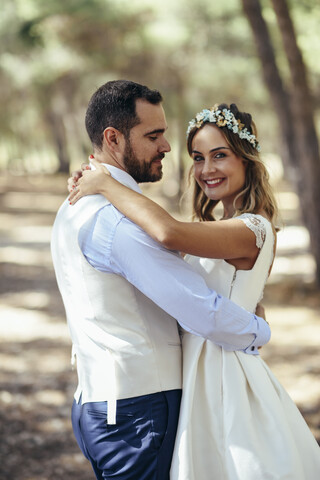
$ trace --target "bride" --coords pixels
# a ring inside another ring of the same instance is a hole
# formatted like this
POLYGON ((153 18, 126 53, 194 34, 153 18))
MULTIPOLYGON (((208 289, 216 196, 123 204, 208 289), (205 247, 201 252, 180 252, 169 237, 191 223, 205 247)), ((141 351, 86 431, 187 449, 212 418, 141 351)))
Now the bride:
MULTIPOLYGON (((277 209, 265 166, 260 158, 255 126, 250 115, 239 111, 236 105, 221 104, 201 111, 190 123, 187 133, 187 148, 193 161, 194 193, 194 213, 200 222, 179 222, 154 202, 122 185, 112 178, 106 166, 93 161, 96 171, 85 170, 69 198, 72 205, 84 195, 99 193, 105 196, 124 214, 167 248, 187 253, 185 258, 205 279, 209 287, 250 311, 254 312, 260 299, 274 259, 276 237, 274 224, 277 209), (214 218, 214 209, 221 201, 224 216, 218 221, 214 218)), ((240 351, 230 352, 200 337, 184 332, 183 337, 183 393, 179 423, 171 470, 171 480, 318 480, 320 473, 320 449, 300 413, 284 389, 258 354, 249 355, 240 351)))

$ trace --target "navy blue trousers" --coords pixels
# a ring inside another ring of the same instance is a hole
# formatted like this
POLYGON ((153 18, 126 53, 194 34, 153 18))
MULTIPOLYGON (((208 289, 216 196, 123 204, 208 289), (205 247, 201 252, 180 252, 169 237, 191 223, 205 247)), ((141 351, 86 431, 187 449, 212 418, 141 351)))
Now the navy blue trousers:
POLYGON ((116 425, 107 425, 107 402, 92 402, 83 404, 74 402, 72 408, 72 424, 74 433, 79 446, 85 456, 91 463, 97 479, 102 480, 110 479, 123 480, 168 480, 178 421, 181 397, 181 390, 171 390, 117 401, 117 412, 116 425))

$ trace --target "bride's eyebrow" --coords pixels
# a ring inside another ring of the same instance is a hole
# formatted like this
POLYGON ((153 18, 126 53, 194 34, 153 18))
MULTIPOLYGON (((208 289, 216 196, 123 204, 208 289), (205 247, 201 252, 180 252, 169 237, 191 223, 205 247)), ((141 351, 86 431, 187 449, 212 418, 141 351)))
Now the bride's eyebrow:
MULTIPOLYGON (((222 146, 221 147, 217 147, 213 149, 211 149, 209 153, 211 153, 215 151, 225 149, 225 150, 229 150, 230 148, 222 146)), ((192 154, 193 153, 201 154, 202 153, 196 150, 192 150, 192 154)))
POLYGON ((213 149, 210 150, 210 153, 218 150, 224 150, 222 149, 227 150, 229 150, 229 148, 224 146, 220 146, 222 147, 217 147, 213 149))

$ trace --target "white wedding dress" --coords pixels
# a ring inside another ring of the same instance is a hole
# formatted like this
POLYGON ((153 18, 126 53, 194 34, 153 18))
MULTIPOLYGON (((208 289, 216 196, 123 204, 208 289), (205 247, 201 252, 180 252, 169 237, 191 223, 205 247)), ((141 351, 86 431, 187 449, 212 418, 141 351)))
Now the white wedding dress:
MULTIPOLYGON (((246 354, 242 352, 230 352, 200 337, 185 332, 183 336, 183 392, 180 417, 171 471, 171 480, 320 480, 320 448, 296 406, 260 356, 246 354)), ((245 214, 238 217, 255 233, 260 252, 253 268, 248 271, 238 270, 226 261, 187 256, 186 260, 203 276, 209 287, 229 298, 249 311, 254 312, 257 304, 262 297, 264 287, 273 258, 274 235, 270 223, 261 215, 245 214)))

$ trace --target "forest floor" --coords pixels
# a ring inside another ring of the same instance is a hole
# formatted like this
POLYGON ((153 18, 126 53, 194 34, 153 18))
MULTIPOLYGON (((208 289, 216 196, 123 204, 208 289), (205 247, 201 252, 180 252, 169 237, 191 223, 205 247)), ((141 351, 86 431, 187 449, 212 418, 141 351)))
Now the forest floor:
MULTIPOLYGON (((51 228, 57 209, 65 197, 66 176, 18 176, 3 174, 0 178, 0 432, 0 480, 89 480, 94 478, 91 468, 80 452, 73 436, 70 419, 70 409, 76 384, 76 374, 70 367, 70 342, 63 307, 57 287, 51 261, 49 246, 51 228)), ((272 341, 262 349, 261 354, 297 404, 316 438, 320 442, 320 296, 313 283, 314 263, 308 252, 308 235, 297 219, 299 208, 296 197, 284 183, 280 191, 286 227, 279 233, 277 260, 265 292, 264 304, 272 331, 272 341)))

